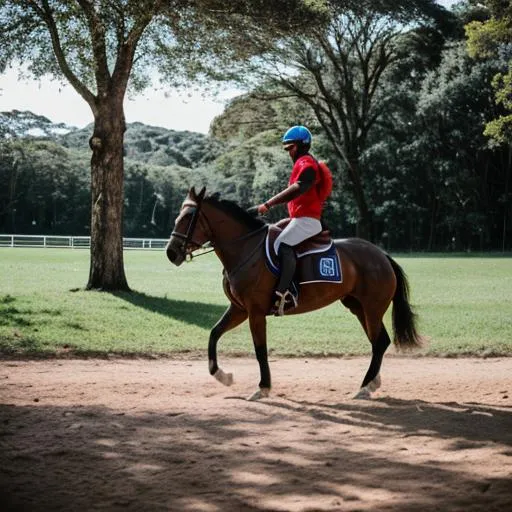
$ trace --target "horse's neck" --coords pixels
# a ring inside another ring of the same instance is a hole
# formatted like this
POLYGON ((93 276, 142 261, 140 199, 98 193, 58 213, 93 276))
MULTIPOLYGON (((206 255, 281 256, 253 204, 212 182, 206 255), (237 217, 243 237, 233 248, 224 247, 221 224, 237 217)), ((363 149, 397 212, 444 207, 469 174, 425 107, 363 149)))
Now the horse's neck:
POLYGON ((238 266, 246 253, 261 242, 261 238, 263 234, 251 236, 255 229, 247 226, 242 222, 234 218, 227 213, 216 209, 211 208, 212 212, 208 217, 209 226, 211 231, 213 244, 216 252, 228 273, 234 268, 238 266))

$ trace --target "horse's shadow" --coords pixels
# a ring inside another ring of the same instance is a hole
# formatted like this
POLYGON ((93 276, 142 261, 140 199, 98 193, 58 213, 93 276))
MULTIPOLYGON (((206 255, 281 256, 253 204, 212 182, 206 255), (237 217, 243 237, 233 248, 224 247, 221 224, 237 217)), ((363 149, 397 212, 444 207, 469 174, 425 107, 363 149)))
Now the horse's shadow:
POLYGON ((161 297, 151 296, 141 292, 132 291, 130 292, 112 292, 114 296, 127 302, 137 307, 153 312, 193 325, 206 329, 210 329, 219 319, 225 311, 226 307, 224 306, 200 302, 170 299, 166 297, 161 297))
POLYGON ((305 401, 298 401, 286 398, 282 401, 266 400, 262 403, 309 415, 317 420, 333 422, 341 425, 375 427, 380 430, 394 433, 401 437, 432 436, 453 441, 452 449, 475 448, 488 443, 501 443, 512 447, 512 407, 470 403, 442 402, 428 402, 420 400, 406 400, 388 397, 381 397, 365 403, 348 402, 336 404, 317 403, 305 401))

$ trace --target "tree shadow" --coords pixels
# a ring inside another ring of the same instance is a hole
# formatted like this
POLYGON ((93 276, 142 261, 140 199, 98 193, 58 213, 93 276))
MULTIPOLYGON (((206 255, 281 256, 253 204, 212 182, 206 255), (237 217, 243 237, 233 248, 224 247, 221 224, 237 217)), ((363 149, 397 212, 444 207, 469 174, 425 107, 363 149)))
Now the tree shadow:
MULTIPOLYGON (((9 326, 22 328, 25 327, 30 327, 34 325, 33 321, 26 317, 43 314, 49 317, 46 323, 51 323, 55 317, 61 317, 62 313, 59 309, 44 308, 37 311, 27 307, 21 308, 16 304, 20 302, 18 298, 13 297, 9 294, 4 296, 0 297, 0 326, 9 326)), ((37 323, 41 323, 40 319, 37 323)))
POLYGON ((112 292, 112 295, 129 303, 137 307, 169 317, 183 322, 192 325, 207 329, 211 329, 224 313, 227 307, 218 305, 200 302, 192 302, 153 296, 140 292, 133 291, 131 292, 112 292))
POLYGON ((440 439, 458 439, 459 444, 455 443, 454 448, 466 445, 475 447, 479 444, 499 442, 512 447, 512 407, 480 404, 449 402, 438 403, 419 400, 406 400, 387 397, 373 399, 360 405, 356 403, 328 404, 286 399, 290 404, 278 402, 272 403, 273 406, 300 410, 316 419, 353 426, 378 424, 383 431, 394 432, 403 437, 411 437, 435 434, 440 439))
MULTIPOLYGON (((375 499, 382 500, 383 508, 399 512, 439 510, 506 510, 510 502, 510 479, 491 475, 484 477, 459 469, 457 464, 446 464, 441 460, 424 463, 375 448, 377 440, 356 446, 345 441, 340 428, 339 443, 326 443, 322 438, 322 428, 314 412, 306 409, 306 415, 288 409, 255 414, 254 405, 244 402, 239 406, 247 410, 247 418, 243 420, 224 414, 205 415, 199 410, 193 412, 180 410, 131 412, 96 406, 71 405, 64 407, 37 405, 18 406, 0 405, 1 429, 3 448, 0 454, 0 498, 8 511, 85 510, 215 510, 260 511, 285 510, 288 503, 294 505, 293 510, 319 510, 316 503, 329 504, 327 510, 376 510, 375 499), (302 436, 293 436, 299 426, 302 436)), ((386 416, 371 412, 368 418, 368 437, 375 431, 375 421, 387 424, 386 416)), ((406 419, 403 423, 413 432, 416 424, 406 419)), ((261 402, 262 407, 274 408, 277 403, 261 402)), ((347 408, 353 414, 360 412, 356 406, 347 408)), ((434 408, 434 417, 440 413, 434 408)))

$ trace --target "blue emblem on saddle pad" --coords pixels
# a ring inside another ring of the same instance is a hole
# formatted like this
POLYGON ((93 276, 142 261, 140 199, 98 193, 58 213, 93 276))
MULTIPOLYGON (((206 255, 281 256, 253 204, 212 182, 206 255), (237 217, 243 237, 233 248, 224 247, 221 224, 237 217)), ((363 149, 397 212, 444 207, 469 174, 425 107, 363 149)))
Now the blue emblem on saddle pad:
POLYGON ((322 277, 337 277, 337 259, 334 257, 321 257, 319 263, 319 272, 322 277))

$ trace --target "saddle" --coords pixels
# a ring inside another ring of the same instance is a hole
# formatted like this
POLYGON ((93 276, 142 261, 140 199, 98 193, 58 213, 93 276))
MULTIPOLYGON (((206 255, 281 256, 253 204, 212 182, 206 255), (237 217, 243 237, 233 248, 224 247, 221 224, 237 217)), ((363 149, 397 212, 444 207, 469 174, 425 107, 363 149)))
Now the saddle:
MULTIPOLYGON (((296 284, 304 284, 318 282, 342 283, 342 277, 341 267, 338 254, 334 243, 328 230, 323 230, 322 232, 304 241, 294 247, 297 258, 297 267, 294 280, 296 284)), ((280 273, 278 256, 274 250, 274 242, 279 235, 292 219, 287 218, 280 221, 276 224, 269 226, 265 242, 266 263, 269 269, 274 275, 279 276, 280 273)))

